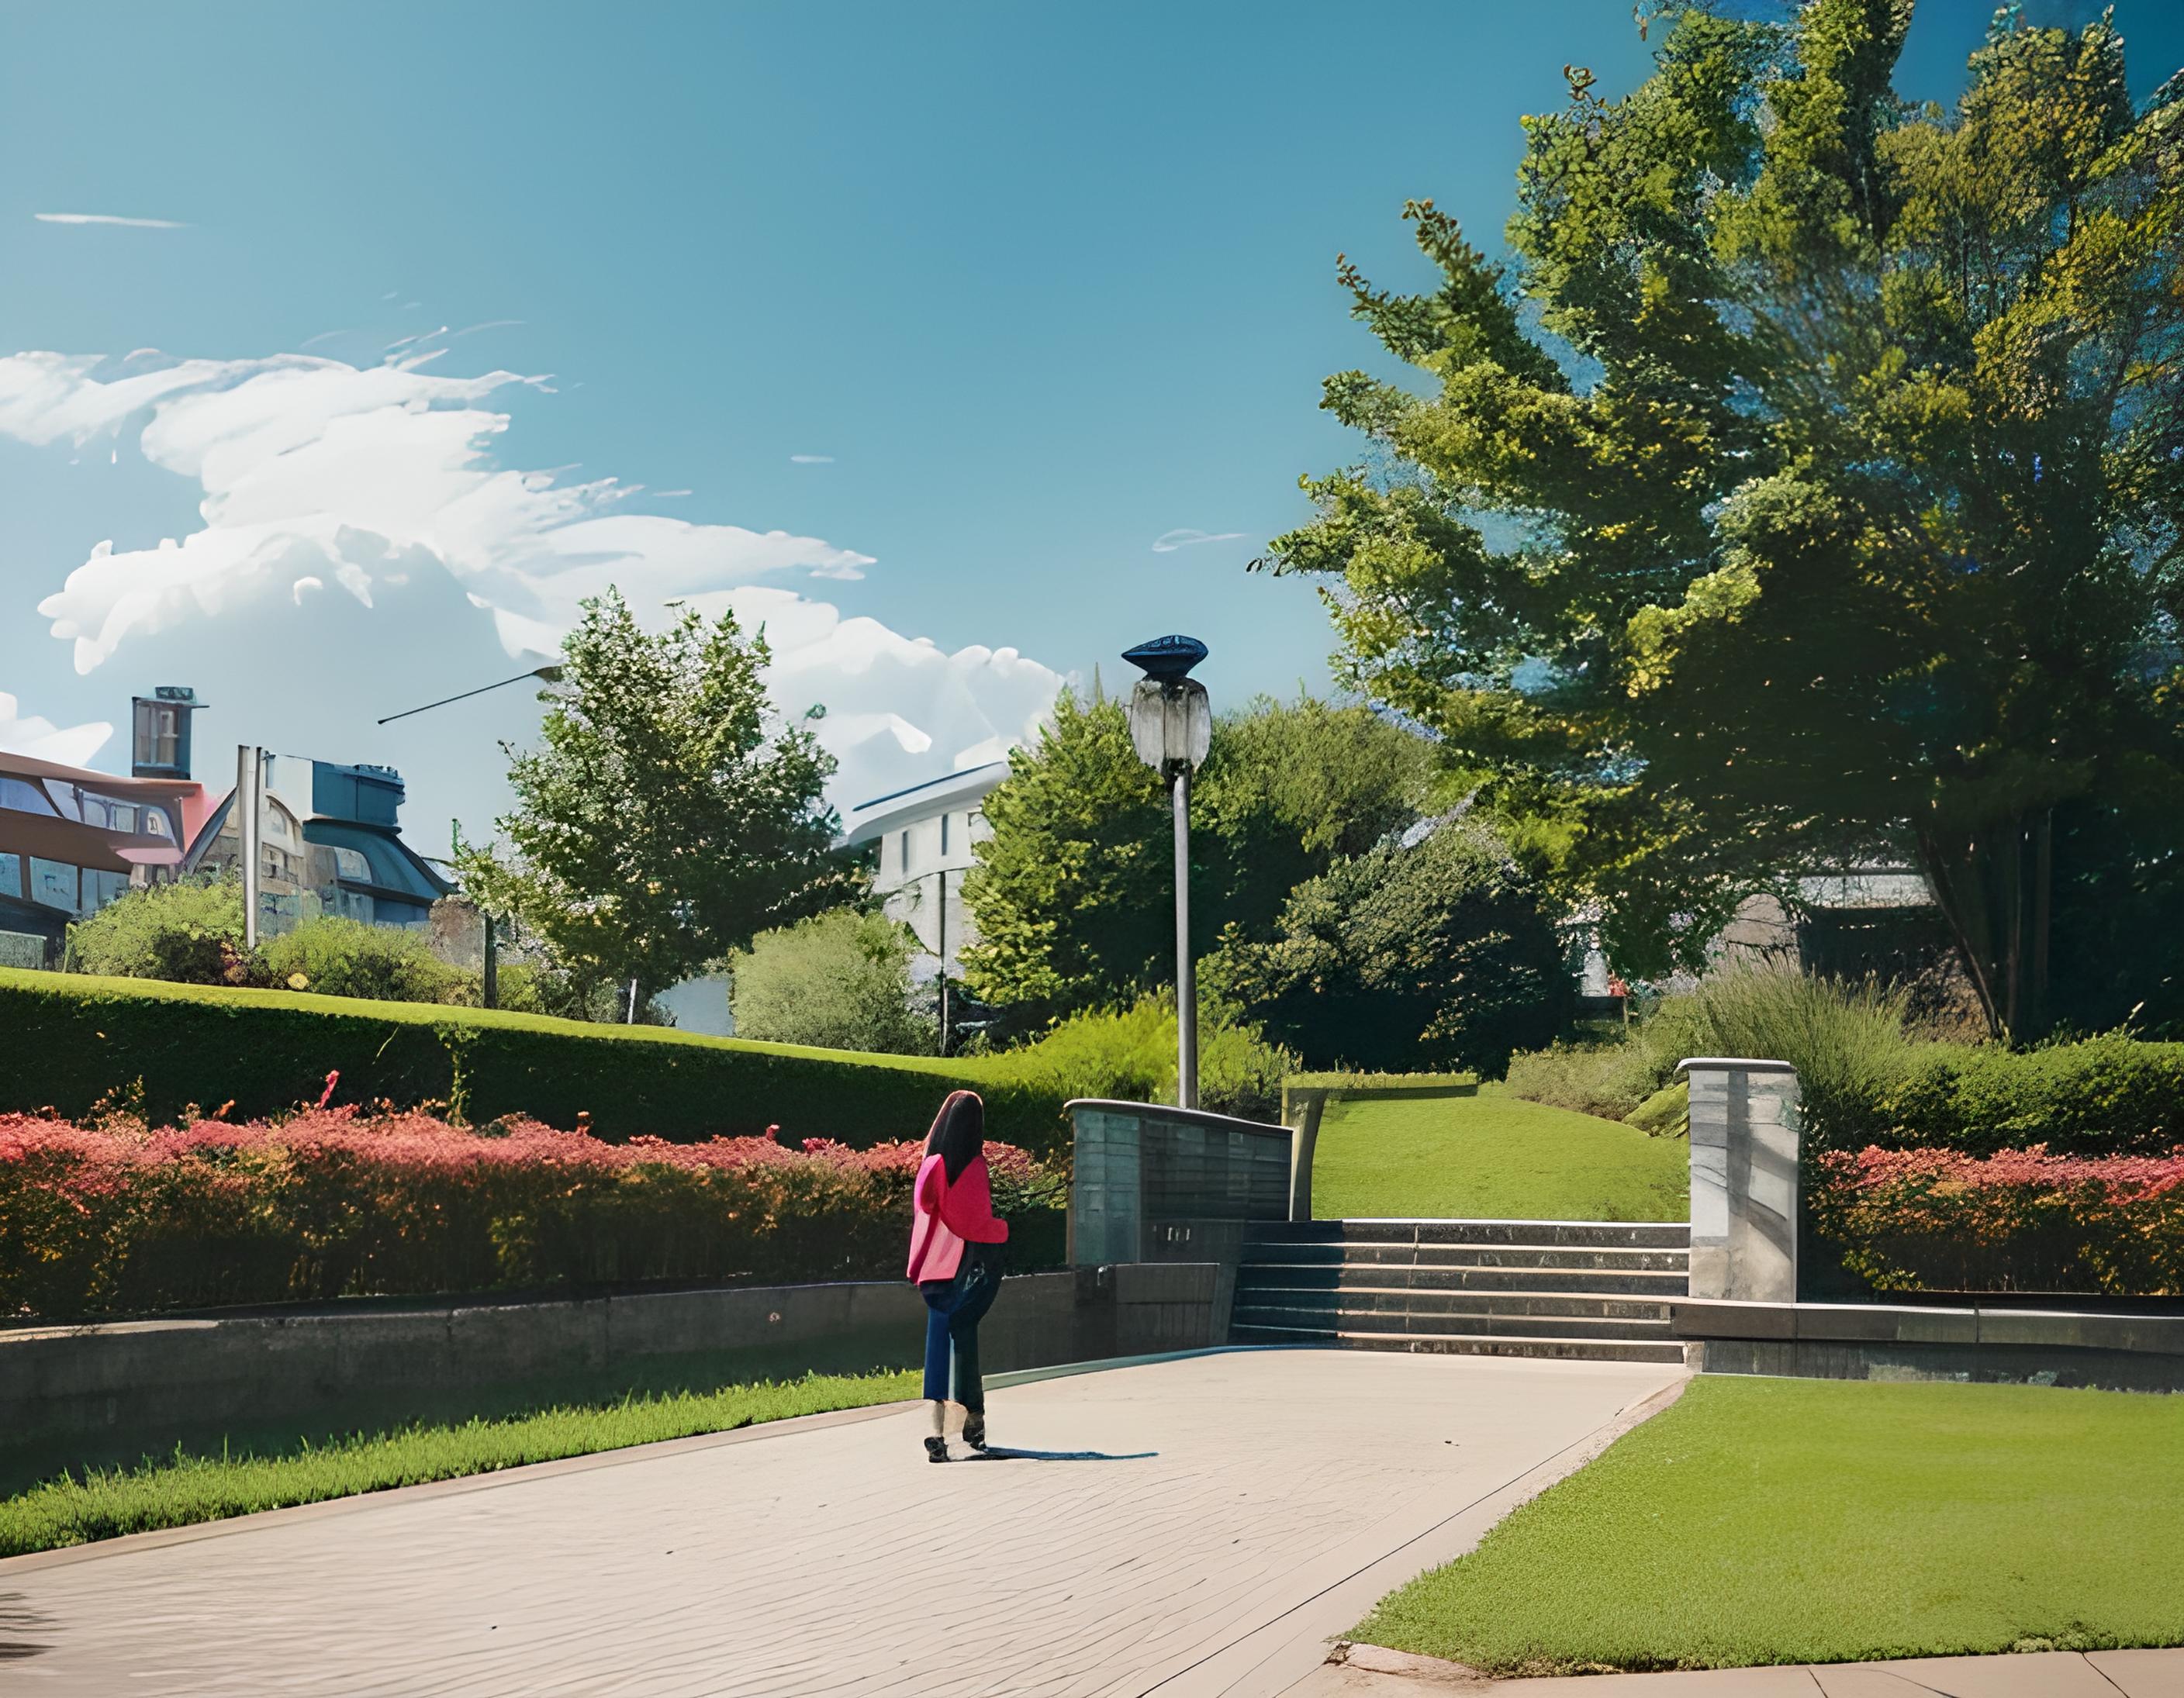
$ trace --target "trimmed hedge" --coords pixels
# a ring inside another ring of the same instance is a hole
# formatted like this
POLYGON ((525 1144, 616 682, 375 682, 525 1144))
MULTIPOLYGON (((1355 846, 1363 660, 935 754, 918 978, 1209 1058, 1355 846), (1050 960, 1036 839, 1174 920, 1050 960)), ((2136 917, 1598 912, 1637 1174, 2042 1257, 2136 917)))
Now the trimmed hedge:
POLYGON ((950 1059, 871 1056, 499 1011, 0 969, 0 1112, 83 1114, 121 1091, 131 1111, 155 1124, 184 1119, 192 1107, 248 1120, 318 1100, 336 1072, 335 1101, 447 1105, 452 1116, 476 1124, 517 1114, 571 1129, 583 1114, 593 1133, 612 1142, 644 1134, 678 1142, 762 1134, 773 1125, 789 1140, 822 1137, 856 1148, 923 1135, 947 1090, 969 1087, 985 1099, 989 1137, 1044 1154, 1068 1147, 1063 1094, 1001 1057, 950 1059))
MULTIPOLYGON (((518 1119, 474 1131, 415 1111, 375 1116, 350 1108, 309 1109, 274 1122, 209 1122, 155 1130, 121 1116, 92 1127, 42 1117, 0 1115, 0 1315, 77 1319, 210 1306, 692 1281, 783 1283, 899 1277, 922 1146, 912 1139, 859 1150, 816 1138, 798 1150, 762 1137, 679 1144, 641 1136, 617 1144, 518 1119)), ((1017 1268, 1058 1259, 1058 1177, 1017 1148, 988 1141, 995 1208, 1032 1230, 1012 1234, 1004 1254, 1017 1268)))
POLYGON ((1814 1223, 1821 1235, 1845 1247, 1844 1265, 1883 1291, 2081 1291, 2118 1295, 2171 1296, 2184 1294, 2184 1144, 2162 1155, 2075 1157, 2053 1155, 2038 1146, 1979 1157, 1949 1150, 1830 1151, 1819 1158, 1819 1182, 1811 1195, 1814 1223))
POLYGON ((2165 1154, 2184 1141, 2184 1043, 2155 1043, 2111 1034, 2016 1052, 1995 1045, 1921 1044, 1913 1047, 1908 1067, 1883 1088, 1864 1123, 1830 1127, 1830 1144, 1843 1149, 1873 1142, 1890 1148, 1945 1147, 1984 1155, 2039 1144, 2057 1155, 2165 1154))

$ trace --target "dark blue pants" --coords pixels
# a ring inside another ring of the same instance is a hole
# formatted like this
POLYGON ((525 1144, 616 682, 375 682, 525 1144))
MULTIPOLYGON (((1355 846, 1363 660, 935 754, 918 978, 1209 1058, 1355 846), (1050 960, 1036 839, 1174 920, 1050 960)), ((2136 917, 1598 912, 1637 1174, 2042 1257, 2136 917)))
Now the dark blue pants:
POLYGON ((978 1356, 977 1327, 998 1294, 999 1274, 976 1246, 967 1246, 956 1275, 950 1280, 922 1282, 918 1288, 928 1308, 923 1390, 927 1400, 954 1400, 972 1414, 983 1412, 983 1395, 978 1356))

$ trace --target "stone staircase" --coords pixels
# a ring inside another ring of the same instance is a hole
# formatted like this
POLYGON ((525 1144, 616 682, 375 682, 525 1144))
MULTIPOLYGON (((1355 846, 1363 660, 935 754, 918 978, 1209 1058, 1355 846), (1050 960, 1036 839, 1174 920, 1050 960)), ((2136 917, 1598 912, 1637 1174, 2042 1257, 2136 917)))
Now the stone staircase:
POLYGON ((1371 1349, 1593 1360, 1681 1362, 1685 1350, 1670 1332, 1668 1300, 1687 1294, 1689 1228, 1684 1223, 1640 1224, 1513 1221, 1352 1220, 1253 1224, 1247 1232, 1234 1296, 1231 1336, 1236 1343, 1318 1343, 1371 1349))

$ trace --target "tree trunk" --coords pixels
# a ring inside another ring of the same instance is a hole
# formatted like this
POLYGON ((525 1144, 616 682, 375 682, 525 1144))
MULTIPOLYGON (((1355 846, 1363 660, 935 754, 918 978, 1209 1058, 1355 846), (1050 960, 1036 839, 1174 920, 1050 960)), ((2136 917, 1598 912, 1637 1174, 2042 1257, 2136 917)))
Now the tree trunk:
POLYGON ((2046 1032, 2053 872, 2053 810, 2044 809, 2014 815, 1981 830, 1958 833, 1922 832, 1918 842, 1920 863, 1994 1037, 2015 1040, 2036 1038, 2046 1032))

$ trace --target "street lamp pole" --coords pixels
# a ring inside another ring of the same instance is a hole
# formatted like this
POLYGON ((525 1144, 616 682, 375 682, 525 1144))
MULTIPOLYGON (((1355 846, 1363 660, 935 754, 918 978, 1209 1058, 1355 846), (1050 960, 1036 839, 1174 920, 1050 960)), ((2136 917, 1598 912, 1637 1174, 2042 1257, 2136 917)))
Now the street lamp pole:
POLYGON ((1202 643, 1189 637, 1171 635, 1137 645, 1123 655, 1145 674, 1134 687, 1128 710, 1133 743, 1139 758, 1162 773, 1169 785, 1173 820, 1177 956, 1178 1105, 1188 1110, 1198 1106, 1198 1036, 1195 966, 1189 925, 1189 810, 1192 774, 1210 752, 1211 709, 1206 688, 1187 675, 1209 652, 1202 643))

